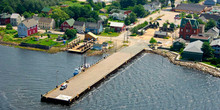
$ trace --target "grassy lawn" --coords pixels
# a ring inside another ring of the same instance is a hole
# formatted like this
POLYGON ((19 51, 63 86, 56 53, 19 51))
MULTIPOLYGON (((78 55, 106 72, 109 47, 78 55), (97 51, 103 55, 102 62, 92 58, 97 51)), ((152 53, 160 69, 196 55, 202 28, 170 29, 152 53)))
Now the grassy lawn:
POLYGON ((124 23, 124 21, 118 20, 116 20, 109 18, 109 21, 117 22, 121 22, 124 23))
POLYGON ((114 32, 110 34, 111 33, 107 33, 103 32, 98 36, 102 36, 113 37, 119 36, 120 33, 114 32))
POLYGON ((217 68, 218 68, 217 65, 211 64, 211 62, 204 62, 203 60, 203 63, 213 66, 217 68))
POLYGON ((107 17, 108 17, 108 14, 106 13, 99 13, 99 15, 103 15, 107 17))

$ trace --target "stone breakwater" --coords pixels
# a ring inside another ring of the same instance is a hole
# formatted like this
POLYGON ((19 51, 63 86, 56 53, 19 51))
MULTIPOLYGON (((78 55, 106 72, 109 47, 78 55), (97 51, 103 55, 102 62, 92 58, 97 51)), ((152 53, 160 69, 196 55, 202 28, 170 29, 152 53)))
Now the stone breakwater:
POLYGON ((210 74, 216 77, 220 77, 220 70, 216 68, 205 64, 200 62, 188 61, 186 61, 178 60, 179 54, 177 53, 172 52, 165 50, 157 49, 159 50, 146 50, 147 53, 152 53, 160 55, 164 57, 167 57, 170 61, 171 62, 176 65, 184 66, 188 68, 190 68, 197 69, 197 70, 205 72, 210 74))

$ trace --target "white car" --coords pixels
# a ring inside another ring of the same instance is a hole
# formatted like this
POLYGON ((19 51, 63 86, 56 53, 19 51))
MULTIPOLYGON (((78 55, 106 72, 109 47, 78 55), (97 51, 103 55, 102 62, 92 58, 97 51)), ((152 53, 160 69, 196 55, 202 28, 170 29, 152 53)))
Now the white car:
POLYGON ((67 88, 67 84, 65 83, 61 85, 60 90, 63 90, 67 88))

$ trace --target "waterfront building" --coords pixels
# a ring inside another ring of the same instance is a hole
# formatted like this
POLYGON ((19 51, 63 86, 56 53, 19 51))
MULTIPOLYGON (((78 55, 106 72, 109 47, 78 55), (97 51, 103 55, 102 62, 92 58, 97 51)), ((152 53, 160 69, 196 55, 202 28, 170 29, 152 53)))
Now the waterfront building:
POLYGON ((111 22, 110 24, 110 28, 112 28, 116 31, 114 32, 120 32, 124 30, 126 26, 125 25, 124 23, 116 22, 111 22))
POLYGON ((200 30, 199 32, 199 24, 197 20, 189 18, 182 18, 180 26, 179 37, 184 39, 185 40, 190 40, 190 36, 194 34, 196 35, 199 34, 200 30))
POLYGON ((201 50, 203 43, 202 41, 198 40, 193 42, 192 42, 187 45, 184 49, 181 55, 183 59, 192 60, 201 61, 203 56, 203 51, 201 50))
POLYGON ((73 25, 73 28, 77 30, 78 33, 84 33, 85 31, 85 22, 75 21, 73 25))
POLYGON ((5 25, 10 23, 10 20, 11 14, 6 13, 2 13, 1 15, 0 13, 0 23, 1 25, 5 25))
POLYGON ((183 46, 184 44, 185 46, 186 41, 184 39, 180 38, 178 39, 176 39, 173 43, 173 50, 178 51, 176 50, 180 50, 183 46))
POLYGON ((85 32, 88 33, 86 32, 91 32, 95 34, 98 34, 102 32, 103 30, 103 26, 101 22, 100 21, 96 23, 90 22, 86 22, 85 26, 86 24, 86 26, 85 32))
POLYGON ((22 20, 21 16, 17 13, 12 13, 11 17, 10 18, 10 23, 12 26, 16 26, 20 24, 22 20))
POLYGON ((213 50, 214 48, 214 53, 216 57, 220 57, 220 39, 216 39, 218 40, 213 40, 210 45, 212 48, 213 50))
POLYGON ((25 37, 29 36, 38 32, 38 22, 37 24, 36 20, 32 19, 28 19, 24 21, 18 25, 18 36, 21 37, 25 37))
POLYGON ((51 18, 41 17, 38 22, 38 24, 39 28, 44 29, 48 29, 48 30, 56 28, 55 27, 55 20, 51 18))
POLYGON ((75 21, 72 17, 71 19, 69 19, 65 21, 61 24, 61 29, 62 31, 66 31, 66 29, 73 29, 73 25, 75 21))
POLYGON ((205 12, 209 10, 210 10, 212 9, 207 7, 207 6, 196 4, 186 4, 182 3, 178 5, 177 5, 175 9, 174 10, 174 11, 179 12, 194 13, 198 13, 199 14, 203 12, 205 12))
POLYGON ((85 40, 89 40, 93 39, 95 41, 99 40, 98 39, 98 37, 94 34, 91 32, 87 32, 89 33, 85 34, 85 40))

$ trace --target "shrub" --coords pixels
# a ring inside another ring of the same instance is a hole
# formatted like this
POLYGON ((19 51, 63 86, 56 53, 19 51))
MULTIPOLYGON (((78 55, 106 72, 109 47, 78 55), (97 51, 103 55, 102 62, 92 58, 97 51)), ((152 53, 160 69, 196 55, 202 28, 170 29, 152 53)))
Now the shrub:
POLYGON ((13 34, 17 32, 16 30, 5 30, 5 33, 8 34, 13 34))

